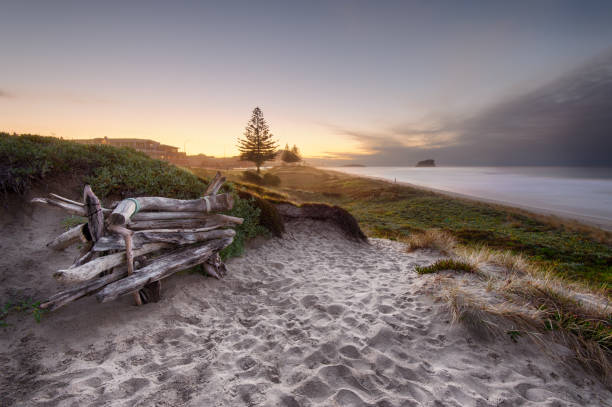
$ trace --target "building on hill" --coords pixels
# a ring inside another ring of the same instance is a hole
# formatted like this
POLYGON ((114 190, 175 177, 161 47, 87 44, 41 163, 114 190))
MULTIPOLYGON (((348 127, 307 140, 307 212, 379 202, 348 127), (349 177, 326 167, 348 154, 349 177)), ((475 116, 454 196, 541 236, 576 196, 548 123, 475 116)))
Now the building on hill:
POLYGON ((83 144, 98 145, 108 145, 116 147, 128 147, 144 153, 153 158, 170 162, 176 165, 188 166, 189 162, 185 152, 178 152, 179 148, 177 147, 162 144, 153 140, 146 139, 126 138, 113 138, 103 137, 105 138, 81 139, 76 139, 71 141, 83 144))

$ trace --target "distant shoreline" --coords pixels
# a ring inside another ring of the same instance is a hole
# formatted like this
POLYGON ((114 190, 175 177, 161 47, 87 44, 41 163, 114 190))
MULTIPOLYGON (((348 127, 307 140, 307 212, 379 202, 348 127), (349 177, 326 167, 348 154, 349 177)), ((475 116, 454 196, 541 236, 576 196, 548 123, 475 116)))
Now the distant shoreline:
POLYGON ((554 209, 548 209, 527 205, 523 205, 505 201, 454 192, 436 188, 424 186, 402 181, 396 182, 387 178, 350 173, 339 171, 330 167, 316 167, 324 171, 337 172, 346 175, 371 179, 427 191, 433 192, 455 198, 503 206, 509 208, 514 208, 524 210, 538 215, 551 216, 571 221, 576 221, 586 225, 599 228, 605 231, 612 231, 612 219, 609 219, 566 211, 554 209))

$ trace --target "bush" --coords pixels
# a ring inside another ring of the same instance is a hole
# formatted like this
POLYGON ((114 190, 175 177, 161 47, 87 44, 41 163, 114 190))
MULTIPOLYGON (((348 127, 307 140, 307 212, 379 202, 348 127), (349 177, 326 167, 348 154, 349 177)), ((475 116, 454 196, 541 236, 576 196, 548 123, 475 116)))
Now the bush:
POLYGON ((281 179, 280 177, 270 173, 266 173, 263 177, 263 185, 270 186, 279 186, 281 183, 281 179))
POLYGON ((263 183, 263 179, 257 172, 250 170, 246 170, 248 171, 244 171, 242 177, 245 182, 253 183, 258 185, 262 185, 263 183))
POLYGON ((261 211, 256 205, 253 198, 249 199, 245 199, 235 196, 235 203, 233 209, 226 214, 233 216, 243 218, 243 223, 235 227, 236 233, 233 243, 221 251, 220 254, 223 260, 242 255, 244 251, 244 246, 246 241, 259 235, 265 235, 269 232, 265 227, 260 224, 260 215, 261 211))
POLYGON ((260 210, 259 223, 274 235, 280 238, 285 231, 284 222, 282 217, 276 208, 271 202, 252 193, 244 191, 241 191, 237 193, 241 199, 249 201, 260 210))
POLYGON ((188 172, 166 162, 155 160, 142 153, 129 148, 119 148, 101 145, 84 145, 51 137, 0 133, 0 192, 10 192, 25 193, 33 182, 49 177, 77 176, 83 183, 90 183, 97 196, 103 198, 112 194, 122 197, 140 195, 157 195, 185 199, 196 198, 205 191, 206 184, 203 180, 188 172))

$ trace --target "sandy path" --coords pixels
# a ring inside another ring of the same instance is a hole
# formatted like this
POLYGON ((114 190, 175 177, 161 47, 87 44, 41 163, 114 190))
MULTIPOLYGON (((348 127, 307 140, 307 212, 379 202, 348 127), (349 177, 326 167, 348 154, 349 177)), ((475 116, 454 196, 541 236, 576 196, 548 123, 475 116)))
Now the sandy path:
MULTIPOLYGON (((569 369, 551 361, 534 347, 504 339, 497 343, 479 343, 459 326, 451 326, 445 313, 420 290, 419 278, 412 270, 416 263, 429 263, 435 255, 423 252, 405 253, 393 241, 373 240, 370 246, 347 241, 332 225, 315 222, 290 223, 285 239, 273 239, 250 249, 244 257, 228 261, 229 275, 223 282, 193 274, 182 274, 165 280, 163 301, 138 308, 130 305, 130 297, 99 306, 92 297, 45 317, 41 325, 24 318, 1 334, 0 362, 5 367, 0 382, 0 405, 242 406, 397 406, 430 405, 473 406, 506 405, 605 405, 612 395, 577 369, 569 369)), ((46 265, 36 272, 51 274, 46 265)))

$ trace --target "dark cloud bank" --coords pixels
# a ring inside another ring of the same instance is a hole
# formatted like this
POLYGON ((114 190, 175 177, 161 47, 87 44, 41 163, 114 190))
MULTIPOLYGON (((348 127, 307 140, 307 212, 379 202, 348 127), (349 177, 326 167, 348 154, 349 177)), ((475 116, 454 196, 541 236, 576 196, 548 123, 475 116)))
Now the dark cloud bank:
MULTIPOLYGON (((548 85, 498 104, 470 118, 463 120, 448 120, 439 128, 422 132, 407 128, 397 128, 385 134, 376 135, 346 131, 374 154, 368 155, 348 155, 342 158, 368 165, 412 165, 418 160, 433 158, 441 165, 505 165, 612 166, 612 55, 611 51, 548 85), (428 145, 439 144, 437 148, 423 148, 405 147, 401 140, 410 140, 416 133, 425 134, 428 145), (438 137, 449 132, 457 135, 452 143, 439 143, 438 137)), ((340 161, 331 160, 327 164, 340 164, 340 161)))

